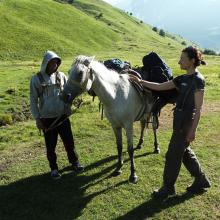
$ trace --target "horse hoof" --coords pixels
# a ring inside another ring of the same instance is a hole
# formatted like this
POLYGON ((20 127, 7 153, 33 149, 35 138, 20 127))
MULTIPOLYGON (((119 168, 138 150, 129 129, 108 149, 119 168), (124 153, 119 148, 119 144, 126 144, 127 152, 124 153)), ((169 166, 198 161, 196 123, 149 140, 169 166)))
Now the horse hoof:
POLYGON ((156 154, 160 154, 160 149, 158 148, 159 149, 155 149, 154 152, 156 154))
POLYGON ((138 149, 138 150, 142 148, 142 145, 137 145, 136 149, 138 149))
POLYGON ((129 179, 130 182, 134 184, 138 183, 137 182, 137 176, 135 174, 134 176, 130 176, 129 179))

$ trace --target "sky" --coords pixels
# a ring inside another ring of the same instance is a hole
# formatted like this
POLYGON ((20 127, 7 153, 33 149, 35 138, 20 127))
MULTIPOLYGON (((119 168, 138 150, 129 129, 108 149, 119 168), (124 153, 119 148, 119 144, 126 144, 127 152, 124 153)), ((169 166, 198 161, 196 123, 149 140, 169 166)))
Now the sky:
POLYGON ((163 29, 171 33, 178 34, 192 41, 197 43, 204 48, 209 48, 220 52, 220 0, 103 0, 127 12, 132 12, 134 16, 153 26, 163 29))

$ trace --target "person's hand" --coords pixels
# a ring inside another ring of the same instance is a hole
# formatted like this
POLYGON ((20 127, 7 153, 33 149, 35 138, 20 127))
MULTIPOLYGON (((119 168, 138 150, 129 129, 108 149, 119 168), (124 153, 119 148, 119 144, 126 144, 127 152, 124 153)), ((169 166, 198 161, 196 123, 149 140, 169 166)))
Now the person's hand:
POLYGON ((195 140, 196 132, 194 131, 189 131, 189 132, 186 137, 186 141, 189 143, 190 143, 195 140))
POLYGON ((64 114, 68 117, 72 114, 71 105, 69 104, 67 104, 65 105, 64 114))
POLYGON ((39 130, 44 130, 45 128, 40 118, 37 118, 36 121, 36 125, 39 130))
POLYGON ((142 80, 136 76, 132 75, 133 74, 128 74, 129 78, 130 81, 134 81, 135 82, 140 83, 142 80))

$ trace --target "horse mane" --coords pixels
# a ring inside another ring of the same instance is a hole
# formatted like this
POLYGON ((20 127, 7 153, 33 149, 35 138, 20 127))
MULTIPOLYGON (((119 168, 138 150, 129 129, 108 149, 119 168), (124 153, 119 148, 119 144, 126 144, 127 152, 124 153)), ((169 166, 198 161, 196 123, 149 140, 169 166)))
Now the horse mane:
POLYGON ((110 70, 102 63, 94 59, 94 57, 90 57, 83 55, 79 55, 76 59, 72 66, 73 66, 77 65, 82 64, 93 69, 96 75, 97 74, 98 74, 100 78, 107 80, 105 81, 109 81, 113 82, 118 80, 119 79, 119 75, 116 71, 112 70, 110 70))

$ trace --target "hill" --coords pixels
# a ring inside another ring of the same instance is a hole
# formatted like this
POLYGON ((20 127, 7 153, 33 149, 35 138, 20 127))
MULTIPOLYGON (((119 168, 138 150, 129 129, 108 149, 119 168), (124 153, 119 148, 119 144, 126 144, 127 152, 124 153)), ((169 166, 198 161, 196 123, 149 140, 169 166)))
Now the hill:
MULTIPOLYGON (((2 31, 0 41, 0 196, 0 219, 14 220, 37 219, 89 219, 123 219, 220 219, 220 189, 219 185, 220 167, 220 137, 219 133, 220 121, 220 88, 220 56, 205 56, 209 64, 198 69, 204 74, 206 81, 205 102, 196 140, 193 144, 193 148, 198 156, 204 170, 212 182, 212 187, 207 193, 196 195, 187 194, 185 188, 193 181, 186 169, 182 169, 176 185, 178 195, 163 202, 152 200, 150 196, 153 190, 161 185, 165 155, 172 130, 172 110, 173 106, 169 105, 162 109, 160 117, 160 126, 158 132, 158 139, 161 150, 161 155, 152 154, 154 137, 150 128, 143 149, 135 151, 135 162, 139 180, 137 185, 128 184, 128 178, 130 166, 125 137, 123 132, 123 154, 124 159, 123 173, 119 176, 113 178, 111 174, 115 167, 117 159, 117 152, 114 135, 107 119, 101 120, 98 110, 98 98, 93 102, 91 97, 85 94, 79 98, 83 100, 79 109, 74 108, 74 113, 70 118, 77 151, 80 157, 80 161, 85 167, 85 172, 78 175, 72 172, 67 161, 66 153, 59 139, 57 148, 59 169, 63 177, 57 181, 51 181, 49 169, 45 154, 44 140, 36 128, 35 121, 30 120, 29 95, 29 83, 31 76, 38 71, 43 52, 48 49, 54 50, 64 58, 60 70, 66 73, 70 66, 73 58, 80 53, 95 55, 99 58, 116 57, 128 60, 135 64, 140 64, 142 56, 153 49, 164 57, 177 76, 180 72, 178 62, 180 50, 183 46, 171 37, 162 37, 152 31, 150 26, 141 22, 133 17, 98 0, 76 0, 69 4, 70 0, 0 0, 0 26, 2 31)), ((136 146, 140 133, 139 123, 134 123, 134 145, 136 146)))
POLYGON ((150 26, 141 22, 133 17, 118 9, 114 8, 106 3, 99 0, 90 1, 86 0, 75 1, 71 4, 66 3, 66 1, 40 0, 2 0, 0 3, 0 27, 2 31, 0 41, 0 60, 10 60, 15 59, 28 60, 39 59, 45 50, 49 49, 57 51, 63 57, 72 57, 78 54, 91 54, 96 55, 104 53, 106 57, 114 54, 124 56, 124 53, 131 51, 142 55, 149 51, 157 49, 162 53, 167 54, 167 52, 172 53, 182 47, 180 43, 170 38, 160 36, 152 30, 150 26))

